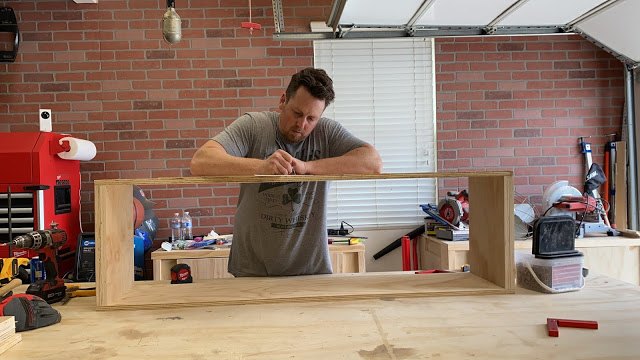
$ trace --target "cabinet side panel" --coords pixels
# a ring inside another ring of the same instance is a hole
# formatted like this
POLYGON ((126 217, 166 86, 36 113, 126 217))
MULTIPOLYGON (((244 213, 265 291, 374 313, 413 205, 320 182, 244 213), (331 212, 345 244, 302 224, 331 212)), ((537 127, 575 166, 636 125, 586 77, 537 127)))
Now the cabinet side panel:
POLYGON ((513 187, 512 176, 493 176, 489 177, 469 177, 469 195, 470 207, 469 211, 470 229, 469 253, 468 258, 472 273, 508 290, 515 290, 515 272, 513 234, 513 187))
POLYGON ((95 224, 96 242, 96 276, 97 306, 106 306, 114 304, 121 299, 125 292, 129 290, 133 283, 134 270, 133 257, 133 240, 132 185, 95 185, 95 204, 96 220, 95 224))

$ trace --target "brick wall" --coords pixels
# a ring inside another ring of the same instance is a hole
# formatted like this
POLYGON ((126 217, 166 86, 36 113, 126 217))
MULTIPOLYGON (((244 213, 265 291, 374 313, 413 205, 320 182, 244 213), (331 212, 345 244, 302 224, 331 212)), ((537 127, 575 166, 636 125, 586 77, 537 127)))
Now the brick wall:
MULTIPOLYGON (((594 136, 588 140, 593 143, 594 161, 602 163, 603 144, 610 138, 603 135, 615 133, 620 134, 624 102, 624 68, 622 63, 579 36, 507 37, 441 39, 437 41, 436 58, 437 117, 439 168, 463 170, 490 169, 513 169, 517 201, 527 200, 539 205, 544 189, 556 180, 567 180, 581 190, 586 166, 577 139, 582 136, 594 136)), ((456 179, 445 182, 444 188, 460 186, 456 179)))
MULTIPOLYGON (((274 41, 271 0, 253 0, 252 21, 263 24, 263 30, 251 34, 239 24, 248 20, 247 3, 235 1, 193 0, 177 3, 177 10, 183 19, 183 41, 175 46, 163 42, 159 24, 167 2, 160 0, 100 0, 98 5, 81 5, 68 1, 0 1, 0 5, 15 8, 23 38, 16 63, 0 63, 0 131, 38 131, 37 109, 44 107, 53 109, 53 129, 95 142, 99 152, 94 160, 82 163, 82 221, 85 232, 93 229, 93 180, 109 178, 138 178, 189 175, 188 164, 194 150, 244 111, 274 109, 291 73, 312 64, 313 53, 310 41, 274 41)), ((545 185, 567 177, 578 186, 581 166, 576 137, 619 132, 623 98, 623 72, 617 60, 576 36, 469 39, 445 39, 436 41, 439 166, 440 170, 514 169, 517 193, 538 198, 545 185)), ((161 221, 159 239, 166 236, 167 219, 178 209, 192 211, 196 233, 206 232, 213 226, 221 233, 231 232, 238 187, 232 185, 186 187, 144 187, 161 221)), ((286 31, 308 31, 308 22, 327 19, 331 1, 290 0, 284 2, 286 31)), ((461 186, 459 182, 445 182, 445 187, 461 186)), ((596 137, 594 143, 601 144, 605 139, 596 137)))
MULTIPOLYGON (((517 201, 529 201, 539 205, 544 189, 556 180, 568 180, 581 190, 585 171, 584 159, 577 144, 580 136, 595 136, 588 140, 593 143, 594 161, 602 163, 603 144, 609 139, 603 135, 614 133, 620 135, 624 101, 624 67, 619 61, 579 36, 501 37, 440 39, 436 43, 436 65, 438 160, 439 169, 467 171, 482 169, 513 169, 517 201)), ((463 181, 452 179, 444 182, 443 190, 465 186, 463 181)))

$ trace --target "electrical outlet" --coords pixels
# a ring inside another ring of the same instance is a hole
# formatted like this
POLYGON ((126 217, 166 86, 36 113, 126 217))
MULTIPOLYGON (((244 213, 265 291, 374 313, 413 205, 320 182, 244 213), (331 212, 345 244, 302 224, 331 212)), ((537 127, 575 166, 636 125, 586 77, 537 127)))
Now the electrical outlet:
POLYGON ((40 131, 43 132, 51 132, 52 130, 52 114, 51 109, 39 109, 39 117, 40 131))

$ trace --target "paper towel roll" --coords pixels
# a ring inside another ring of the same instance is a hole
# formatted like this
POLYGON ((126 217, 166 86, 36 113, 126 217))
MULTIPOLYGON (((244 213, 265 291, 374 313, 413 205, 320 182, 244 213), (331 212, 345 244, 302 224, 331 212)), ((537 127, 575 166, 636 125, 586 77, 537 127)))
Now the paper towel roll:
POLYGON ((59 140, 59 143, 62 145, 66 140, 70 146, 70 150, 65 152, 61 152, 57 154, 60 158, 68 160, 80 160, 84 161, 93 159, 96 154, 96 148, 94 143, 90 141, 86 140, 79 139, 71 137, 64 137, 59 140))

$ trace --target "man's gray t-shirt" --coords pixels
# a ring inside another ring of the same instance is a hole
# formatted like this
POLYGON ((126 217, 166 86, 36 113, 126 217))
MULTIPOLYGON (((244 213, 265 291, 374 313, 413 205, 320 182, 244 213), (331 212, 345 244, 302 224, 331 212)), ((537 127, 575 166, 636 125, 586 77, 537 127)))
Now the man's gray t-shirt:
MULTIPOLYGON (((234 276, 279 276, 332 273, 328 249, 326 223, 327 182, 303 182, 299 183, 277 183, 241 184, 234 226, 234 231, 228 270, 234 276)), ((288 143, 278 129, 280 113, 274 112, 258 112, 244 114, 212 139, 222 145, 228 154, 240 157, 266 159, 278 149, 284 150, 299 160, 308 161, 340 156, 366 144, 351 134, 336 121, 326 118, 320 118, 315 128, 307 138, 299 143, 288 143)))

